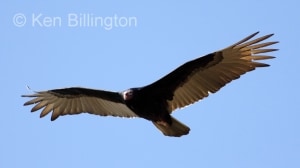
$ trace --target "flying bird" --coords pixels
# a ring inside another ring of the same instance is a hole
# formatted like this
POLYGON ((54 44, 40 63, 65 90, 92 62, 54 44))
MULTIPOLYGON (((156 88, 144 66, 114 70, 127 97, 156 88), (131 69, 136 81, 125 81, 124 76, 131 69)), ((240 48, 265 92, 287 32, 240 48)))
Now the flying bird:
POLYGON ((143 118, 152 122, 164 135, 178 137, 189 133, 190 128, 170 115, 173 111, 194 103, 206 97, 211 93, 215 93, 226 84, 240 77, 241 75, 253 70, 258 67, 266 67, 270 65, 256 61, 274 58, 275 57, 263 54, 278 50, 265 48, 279 42, 262 42, 272 36, 273 34, 266 35, 255 39, 251 39, 259 33, 257 32, 230 46, 223 49, 206 55, 187 62, 160 79, 146 86, 136 88, 132 88, 119 92, 108 91, 77 87, 66 88, 35 92, 33 95, 23 95, 21 96, 33 98, 24 104, 25 106, 35 104, 31 111, 32 112, 42 109, 39 117, 43 117, 52 112, 51 121, 55 120, 60 116, 84 113, 88 113, 102 116, 137 117, 143 118))

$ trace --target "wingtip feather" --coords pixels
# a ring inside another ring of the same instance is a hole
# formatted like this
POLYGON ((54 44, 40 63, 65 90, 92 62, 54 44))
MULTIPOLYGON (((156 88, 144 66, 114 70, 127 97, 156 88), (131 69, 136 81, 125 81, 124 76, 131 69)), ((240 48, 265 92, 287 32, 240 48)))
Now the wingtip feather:
POLYGON ((232 47, 240 44, 245 42, 249 40, 255 36, 260 32, 258 31, 250 35, 239 41, 232 45, 232 47))
POLYGON ((57 115, 57 117, 53 117, 53 116, 52 114, 51 121, 55 121, 58 117, 57 115))

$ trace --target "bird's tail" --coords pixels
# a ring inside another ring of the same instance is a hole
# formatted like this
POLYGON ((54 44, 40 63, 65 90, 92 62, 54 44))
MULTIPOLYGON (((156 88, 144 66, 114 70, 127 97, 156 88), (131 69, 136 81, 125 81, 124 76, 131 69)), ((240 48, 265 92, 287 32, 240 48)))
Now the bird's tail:
POLYGON ((160 121, 156 122, 153 122, 153 123, 164 135, 169 136, 180 137, 180 136, 188 134, 190 130, 190 128, 179 121, 173 117, 171 116, 172 123, 170 126, 168 123, 160 121))

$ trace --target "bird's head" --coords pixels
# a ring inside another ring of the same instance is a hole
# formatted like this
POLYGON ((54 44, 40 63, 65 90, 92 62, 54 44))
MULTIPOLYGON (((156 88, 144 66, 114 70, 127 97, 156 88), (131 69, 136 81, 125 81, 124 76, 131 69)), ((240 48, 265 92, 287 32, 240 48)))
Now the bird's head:
POLYGON ((132 98, 137 94, 135 93, 139 90, 136 88, 131 88, 122 92, 123 99, 126 101, 132 100, 132 98))

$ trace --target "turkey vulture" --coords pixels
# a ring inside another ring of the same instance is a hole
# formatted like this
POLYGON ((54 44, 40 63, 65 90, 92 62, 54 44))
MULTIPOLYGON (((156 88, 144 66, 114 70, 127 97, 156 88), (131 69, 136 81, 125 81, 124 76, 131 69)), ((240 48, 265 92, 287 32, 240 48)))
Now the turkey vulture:
POLYGON ((215 93, 222 87, 233 80, 238 78, 245 73, 253 70, 257 67, 265 67, 270 65, 255 61, 260 60, 270 59, 275 57, 260 54, 275 51, 278 49, 269 49, 263 48, 279 42, 261 42, 272 36, 273 34, 266 35, 256 39, 250 40, 259 33, 257 32, 228 47, 223 49, 185 63, 162 78, 147 86, 137 88, 133 88, 120 92, 115 92, 76 87, 67 88, 36 92, 31 95, 23 95, 21 96, 33 98, 23 105, 37 104, 31 110, 32 112, 43 109, 39 117, 43 117, 52 112, 51 122, 61 116, 69 114, 89 113, 104 116, 133 117, 140 117, 150 121, 165 135, 179 137, 189 133, 190 128, 174 118, 170 114, 175 110, 186 106, 196 102, 206 97, 211 93, 215 93))

